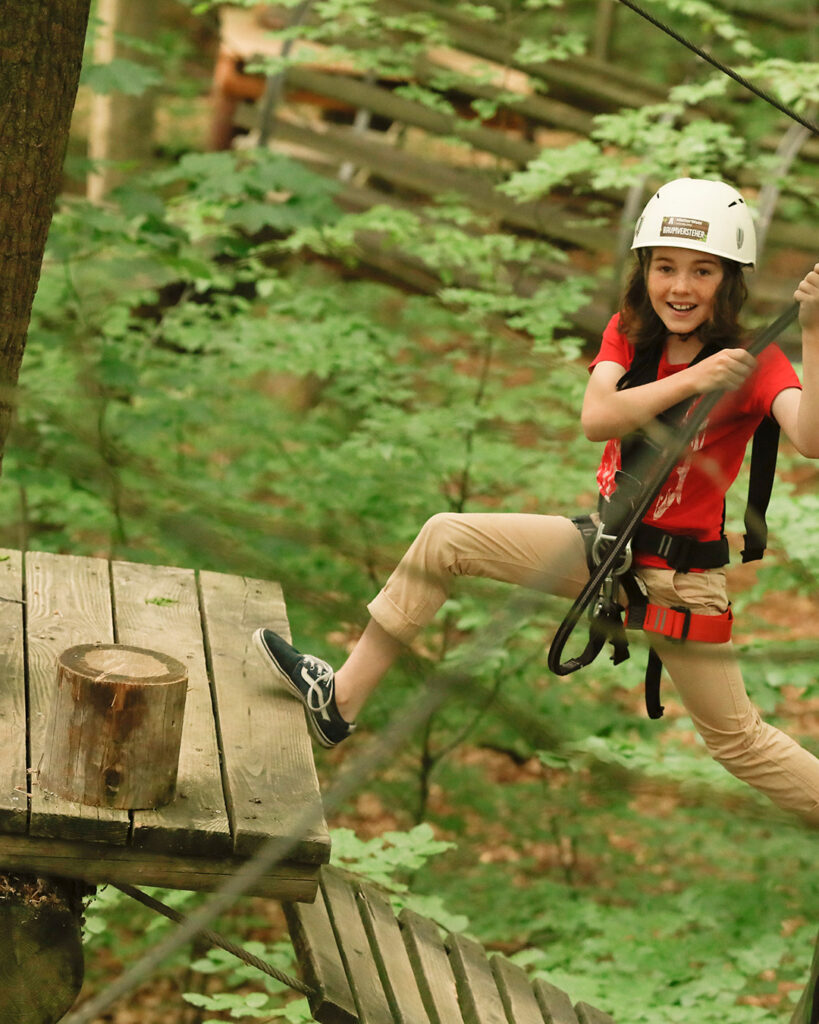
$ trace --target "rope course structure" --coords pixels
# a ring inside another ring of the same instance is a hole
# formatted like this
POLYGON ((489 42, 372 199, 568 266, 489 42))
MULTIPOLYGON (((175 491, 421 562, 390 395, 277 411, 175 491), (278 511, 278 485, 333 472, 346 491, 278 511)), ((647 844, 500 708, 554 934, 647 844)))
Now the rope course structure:
MULTIPOLYGON (((64 1018, 63 1024, 91 1024, 111 1007, 137 989, 173 954, 198 937, 227 951, 298 992, 310 996, 314 991, 298 979, 291 977, 211 930, 210 924, 236 903, 271 866, 289 856, 289 845, 276 839, 264 846, 250 859, 217 891, 209 895, 197 909, 185 917, 133 886, 121 884, 116 888, 142 904, 174 921, 177 928, 159 940, 106 987, 64 1018)), ((502 612, 485 632, 486 640, 473 646, 455 671, 437 673, 427 679, 425 689, 408 710, 368 743, 327 788, 323 796, 325 813, 338 811, 363 782, 390 763, 420 725, 426 722, 454 691, 470 680, 470 665, 477 665, 484 658, 487 648, 510 636, 524 611, 530 611, 544 598, 534 595, 516 596, 508 600, 502 612)), ((815 135, 819 135, 819 125, 771 95, 631 0, 618 1, 737 83, 815 135)), ((819 1021, 819 989, 817 985, 811 1021, 819 1021)), ((306 833, 315 823, 304 814, 301 824, 306 833)), ((610 553, 611 562, 617 556, 610 553)))

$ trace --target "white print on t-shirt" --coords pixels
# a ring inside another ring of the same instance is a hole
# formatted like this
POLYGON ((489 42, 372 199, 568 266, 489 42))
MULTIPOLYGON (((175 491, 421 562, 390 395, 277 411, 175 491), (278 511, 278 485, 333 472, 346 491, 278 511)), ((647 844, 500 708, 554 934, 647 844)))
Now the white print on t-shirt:
POLYGON ((610 498, 615 489, 615 475, 621 464, 621 444, 619 439, 611 439, 607 445, 597 475, 597 482, 600 493, 606 498, 610 498))
POLYGON ((664 487, 660 492, 655 502, 652 513, 652 519, 659 520, 673 506, 681 504, 684 485, 691 467, 694 454, 703 448, 708 424, 707 419, 689 446, 688 452, 684 459, 679 462, 669 477, 664 487))

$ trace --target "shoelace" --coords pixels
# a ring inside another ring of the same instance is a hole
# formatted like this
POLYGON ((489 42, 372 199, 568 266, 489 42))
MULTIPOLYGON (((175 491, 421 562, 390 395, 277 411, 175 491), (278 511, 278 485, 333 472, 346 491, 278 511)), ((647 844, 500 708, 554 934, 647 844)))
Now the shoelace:
POLYGON ((325 711, 333 699, 333 690, 334 672, 330 665, 323 661, 308 655, 304 657, 301 669, 301 677, 309 687, 305 698, 307 706, 311 711, 319 713, 325 711))

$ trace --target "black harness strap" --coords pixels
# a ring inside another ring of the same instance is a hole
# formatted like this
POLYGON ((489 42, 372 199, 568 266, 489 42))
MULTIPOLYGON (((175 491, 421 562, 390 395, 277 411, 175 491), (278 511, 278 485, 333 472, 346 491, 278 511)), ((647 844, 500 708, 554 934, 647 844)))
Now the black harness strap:
POLYGON ((656 555, 664 560, 676 571, 687 572, 691 569, 708 569, 717 568, 729 562, 729 545, 726 537, 715 541, 703 542, 687 536, 667 533, 658 528, 642 522, 635 532, 632 544, 633 550, 656 555))
POLYGON ((744 520, 745 528, 744 547, 741 553, 743 563, 762 558, 767 544, 767 531, 766 514, 774 482, 780 431, 779 425, 772 417, 766 417, 759 426, 754 435, 751 458, 748 497, 744 520))

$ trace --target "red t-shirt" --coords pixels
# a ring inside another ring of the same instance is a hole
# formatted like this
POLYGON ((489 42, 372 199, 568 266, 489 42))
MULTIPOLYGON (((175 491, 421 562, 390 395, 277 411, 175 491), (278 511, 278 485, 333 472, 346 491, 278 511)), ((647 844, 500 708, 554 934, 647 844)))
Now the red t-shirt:
MULTIPOLYGON (((684 456, 674 469, 642 521, 670 533, 690 536, 702 541, 718 540, 721 536, 725 494, 739 472, 748 442, 762 419, 770 413, 773 401, 782 390, 801 386, 793 366, 779 347, 771 344, 757 358, 757 368, 741 388, 725 395, 717 404, 684 456)), ((619 314, 614 315, 605 329, 600 350, 590 365, 590 372, 599 362, 610 361, 629 369, 635 350, 618 328, 619 314)), ((614 473, 620 468, 620 440, 608 440, 596 476, 601 495, 607 499, 615 489, 614 473)), ((687 364, 669 365, 664 351, 659 364, 658 379, 662 379, 685 368, 687 364)), ((667 564, 657 556, 641 554, 634 557, 637 564, 665 568, 667 564)))

